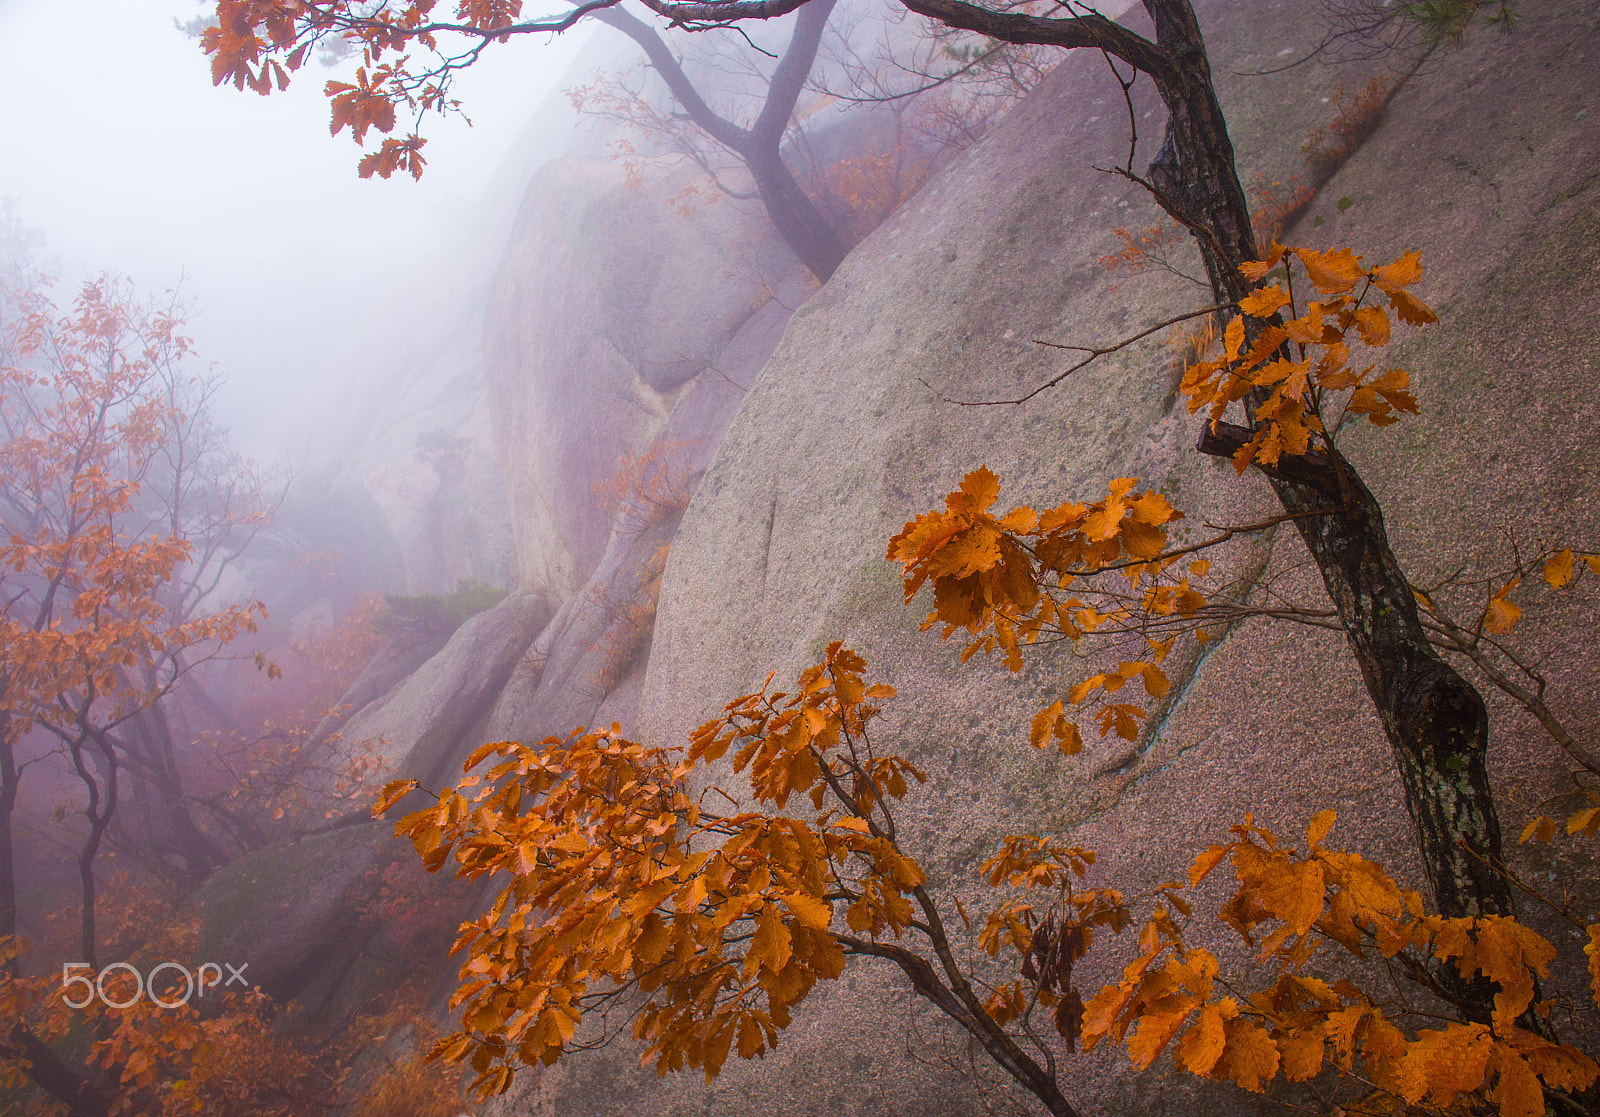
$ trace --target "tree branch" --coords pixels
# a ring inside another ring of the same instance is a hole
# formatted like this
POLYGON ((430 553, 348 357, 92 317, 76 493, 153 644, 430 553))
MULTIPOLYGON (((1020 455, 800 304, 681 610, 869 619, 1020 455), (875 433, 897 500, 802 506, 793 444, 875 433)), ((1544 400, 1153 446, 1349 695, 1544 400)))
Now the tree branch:
POLYGON ((694 87, 681 65, 654 28, 619 7, 609 7, 597 12, 596 19, 628 36, 643 49, 652 67, 665 83, 672 95, 684 109, 691 121, 722 146, 742 156, 746 154, 752 142, 751 131, 740 127, 716 113, 694 87))

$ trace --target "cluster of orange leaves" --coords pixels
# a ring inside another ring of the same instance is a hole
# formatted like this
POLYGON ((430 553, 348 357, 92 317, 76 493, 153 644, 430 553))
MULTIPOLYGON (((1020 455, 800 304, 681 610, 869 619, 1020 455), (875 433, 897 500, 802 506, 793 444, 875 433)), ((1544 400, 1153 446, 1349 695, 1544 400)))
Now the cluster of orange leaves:
MULTIPOLYGON (((459 108, 447 91, 455 65, 439 51, 439 33, 450 25, 435 13, 435 0, 353 7, 347 0, 217 0, 215 23, 202 31, 202 47, 211 57, 213 84, 231 83, 263 95, 286 88, 318 42, 337 41, 360 46, 363 59, 353 82, 327 81, 323 89, 331 107, 330 130, 335 136, 347 126, 358 145, 373 128, 386 136, 377 149, 365 154, 357 167, 362 177, 387 177, 400 170, 419 178, 426 163, 420 152, 426 141, 414 132, 400 139, 386 135, 395 129, 401 105, 420 114, 430 111, 453 112, 459 108), (419 47, 434 58, 414 69, 411 49, 419 47)), ((458 26, 479 31, 505 27, 515 22, 522 6, 518 0, 462 0, 454 6, 458 26)))
MULTIPOLYGON (((737 699, 679 749, 646 748, 612 730, 548 739, 536 748, 508 741, 482 747, 465 766, 499 760, 396 824, 433 871, 452 861, 467 880, 501 872, 509 881, 486 914, 460 928, 462 1027, 436 1044, 433 1056, 472 1065, 481 1097, 506 1091, 517 1069, 605 1042, 619 1030, 607 1013, 626 1015, 659 1073, 694 1066, 713 1078, 730 1055, 761 1057, 818 981, 839 978, 850 955, 894 956, 913 932, 953 959, 923 868, 899 847, 889 806, 924 776, 901 757, 874 752, 866 728, 893 689, 865 684, 861 657, 834 643, 824 662, 800 674, 795 694, 760 692, 737 699), (729 756, 759 810, 745 811, 697 772, 729 756), (780 813, 795 798, 811 802, 810 818, 780 813), (735 809, 716 815, 703 802, 719 794, 735 809)), ((1600 1071, 1585 1053, 1524 1028, 1540 979, 1557 953, 1545 939, 1508 917, 1440 918, 1365 858, 1324 844, 1335 817, 1327 810, 1311 821, 1303 854, 1249 819, 1193 861, 1187 888, 1197 888, 1226 861, 1239 885, 1217 913, 1277 976, 1257 993, 1223 975, 1217 955, 1184 939, 1191 906, 1182 885, 1168 881, 1129 902, 1115 889, 1082 885, 1095 853, 1026 835, 1007 837, 981 867, 998 903, 974 920, 957 899, 955 909, 987 957, 1015 966, 978 1007, 988 1024, 1020 1037, 1041 1005, 1070 1048, 1118 1042, 1141 1069, 1170 1047, 1182 1070, 1259 1092, 1278 1078, 1302 1083, 1329 1069, 1355 1082, 1365 1098, 1345 1111, 1379 1111, 1396 1101, 1445 1109, 1467 1100, 1492 1104, 1502 1117, 1538 1117, 1548 1090, 1584 1090, 1600 1071), (1417 1014, 1378 1000, 1349 979, 1330 983, 1305 971, 1322 947, 1394 960, 1415 975, 1436 962, 1496 986, 1492 1019, 1405 1030, 1417 1014), (1102 931, 1114 935, 1138 925, 1137 956, 1087 1001, 1074 985, 1074 969, 1102 931)), ((1588 928, 1591 983, 1600 1002, 1600 922, 1588 928)), ((411 779, 390 784, 374 813, 390 810, 418 788, 411 779)), ((1600 807, 1569 829, 1600 828, 1600 807)))
MULTIPOLYGON (((1581 1090, 1593 1083, 1600 1069, 1583 1051, 1542 1037, 1518 1024, 1534 1004, 1537 977, 1548 977, 1555 947, 1509 917, 1448 918, 1427 914, 1418 893, 1402 890, 1374 862, 1322 844, 1334 821, 1333 811, 1322 811, 1308 825, 1306 853, 1283 848, 1272 833, 1250 822, 1231 828, 1236 839, 1198 855, 1188 876, 1195 887, 1224 861, 1231 861, 1239 887, 1218 915, 1279 974, 1273 985, 1240 999, 1224 994, 1217 957, 1205 948, 1186 946, 1177 917, 1189 907, 1158 907, 1139 935, 1139 956, 1083 1010, 1086 1048, 1105 1038, 1125 1044, 1136 1067, 1146 1067, 1171 1043, 1180 1068, 1259 1092, 1279 1074, 1290 1082, 1311 1080, 1330 1062, 1336 1070, 1363 1079, 1377 1094, 1447 1110, 1469 1095, 1491 1102, 1503 1117, 1537 1117, 1545 1112, 1545 1089, 1581 1090), (1419 968, 1430 960, 1453 965, 1465 980, 1486 979, 1498 987, 1490 1022, 1451 1021, 1409 1037, 1371 996, 1348 980, 1329 983, 1302 972, 1317 950, 1328 943, 1362 959, 1372 952, 1388 960, 1403 956, 1419 968)), ((1589 927, 1592 985, 1600 1002, 1600 968, 1594 963, 1600 928, 1589 927)))
POLYGON ((833 218, 835 227, 848 243, 858 243, 879 226, 925 183, 932 169, 928 161, 907 154, 902 143, 901 149, 841 159, 821 172, 815 185, 817 199, 833 218))
POLYGON ((1135 233, 1120 225, 1112 231, 1122 246, 1117 252, 1098 257, 1097 263, 1109 273, 1142 271, 1157 259, 1165 259, 1173 250, 1187 243, 1188 234, 1184 227, 1171 219, 1135 233))
POLYGON ((619 575, 622 584, 633 583, 632 593, 622 598, 598 585, 592 599, 606 620, 606 627, 595 643, 601 657, 594 681, 598 693, 603 697, 612 693, 634 667, 639 665, 652 637, 670 545, 664 543, 653 550, 631 580, 619 575))
MULTIPOLYGON (((1036 717, 1031 737, 1036 748, 1055 743, 1068 755, 1082 749, 1082 734, 1065 710, 1094 702, 1101 732, 1135 740, 1145 706, 1114 698, 1128 682, 1141 682, 1147 698, 1160 700, 1170 687, 1160 665, 1172 647, 1172 632, 1199 628, 1213 599, 1204 581, 1211 562, 1198 556, 1210 543, 1169 548, 1168 526, 1184 516, 1156 491, 1135 491, 1136 478, 1115 479, 1102 501, 1070 502, 1040 513, 1026 506, 994 511, 1000 481, 983 466, 946 497, 945 507, 921 515, 890 540, 887 557, 902 567, 906 601, 928 584, 934 604, 922 627, 942 626, 945 639, 962 630, 968 639, 962 658, 1000 651, 1010 671, 1021 670, 1023 648, 1044 639, 1120 641, 1138 654, 1081 681, 1036 717)), ((1435 322, 1434 312, 1408 291, 1422 274, 1417 252, 1372 269, 1347 249, 1322 252, 1274 244, 1269 258, 1244 265, 1245 274, 1260 284, 1281 267, 1282 281, 1251 291, 1222 332, 1220 353, 1199 333, 1180 386, 1192 413, 1204 408, 1216 423, 1234 403, 1254 404, 1255 434, 1233 457, 1238 471, 1332 445, 1332 435, 1353 416, 1383 427, 1417 408, 1406 369, 1351 366, 1352 346, 1377 349, 1391 341, 1394 317, 1412 326, 1435 322), (1296 260, 1320 298, 1297 306, 1290 264, 1296 260), (1339 417, 1323 421, 1337 403, 1339 417)), ((1514 577, 1488 595, 1481 630, 1493 636, 1509 632, 1522 610, 1509 596, 1522 580, 1514 577)), ((1571 581, 1580 560, 1600 575, 1600 555, 1566 549, 1549 552, 1543 563, 1545 581, 1557 589, 1571 581)), ((1433 602, 1419 592, 1419 604, 1431 611, 1433 602)))
POLYGON ((196 645, 227 642, 255 628, 263 607, 256 601, 185 619, 170 617, 158 594, 191 557, 194 545, 180 535, 133 537, 141 477, 180 415, 159 388, 157 362, 181 359, 189 350, 174 316, 156 312, 134 322, 135 309, 112 282, 102 279, 84 284, 70 313, 59 317, 41 293, 27 301, 16 340, 20 363, 0 366, 0 408, 8 434, 0 448, 0 473, 16 527, 0 544, 0 644, 4 683, 0 690, 0 712, 8 740, 16 740, 36 722, 69 716, 65 708, 117 698, 124 713, 161 697, 130 686, 137 669, 196 645), (35 372, 30 361, 48 354, 49 373, 35 372), (140 345, 131 351, 127 339, 138 329, 140 345))
POLYGON ((1257 283, 1282 264, 1285 282, 1258 288, 1239 301, 1240 314, 1230 319, 1223 333, 1223 355, 1191 365, 1180 384, 1191 414, 1207 407, 1214 424, 1231 404, 1259 391, 1266 397, 1253 408, 1256 436, 1235 454, 1235 466, 1241 473, 1253 463, 1274 466, 1282 454, 1301 455, 1312 449, 1313 439, 1331 437, 1322 412, 1329 393, 1348 392, 1334 430, 1349 416, 1363 416, 1378 427, 1395 422, 1398 412, 1416 413, 1407 370, 1392 367, 1376 375, 1373 363, 1357 371, 1351 365, 1350 331, 1368 351, 1386 346, 1392 337, 1391 309, 1402 322, 1418 327, 1438 320, 1430 309, 1406 290, 1421 278, 1420 255, 1413 250, 1391 264, 1369 268, 1349 249, 1322 252, 1273 244, 1268 258, 1243 265, 1243 273, 1257 283), (1315 290, 1328 298, 1308 301, 1302 313, 1294 298, 1290 259, 1297 259, 1315 290), (1380 306, 1379 297, 1387 295, 1388 307, 1380 306))
MULTIPOLYGON (((1192 618, 1207 600, 1189 581, 1209 571, 1206 560, 1195 560, 1174 579, 1171 572, 1182 553, 1167 553, 1167 525, 1183 516, 1157 491, 1134 492, 1135 478, 1112 481, 1107 497, 1092 504, 1069 502, 1041 513, 1023 505, 997 517, 990 510, 999 494, 999 478, 982 466, 946 498, 946 509, 930 511, 911 522, 889 542, 888 559, 902 564, 907 602, 927 583, 934 589, 934 607, 922 628, 943 624, 945 638, 962 629, 971 637, 961 658, 1001 651, 1010 670, 1021 670, 1023 647, 1048 636, 1076 641, 1101 629, 1117 628, 1136 611, 1088 593, 1072 593, 1073 584, 1101 573, 1120 572, 1148 615, 1192 618)), ((1099 698, 1101 731, 1134 740, 1143 706, 1109 698, 1137 678, 1150 698, 1163 698, 1171 685, 1160 666, 1173 641, 1142 637, 1143 655, 1077 683, 1067 697, 1074 707, 1099 698)), ((1069 756, 1081 750, 1082 736, 1058 699, 1036 717, 1031 738, 1036 748, 1054 742, 1069 756)))
POLYGON ((593 484, 592 489, 600 504, 623 528, 636 531, 653 524, 662 523, 682 513, 687 507, 693 492, 687 458, 692 442, 667 440, 657 437, 639 454, 622 454, 610 476, 593 484))
MULTIPOLYGON (((1136 478, 1116 479, 1105 498, 1092 504, 1069 502, 1041 514, 1024 505, 997 516, 992 511, 1000 482, 985 466, 968 475, 943 508, 921 515, 890 540, 887 557, 903 567, 906 600, 930 583, 935 604, 923 627, 943 624, 945 638, 962 629, 970 636, 963 657, 1000 650, 1012 671, 1021 669, 1021 648, 1046 636, 1077 641, 1092 632, 1128 634, 1128 622, 1145 632, 1150 618, 1194 619, 1208 599, 1190 578, 1204 578, 1210 563, 1202 558, 1173 569, 1193 548, 1168 551, 1167 525, 1183 515, 1152 490, 1135 493, 1136 478), (1117 596, 1073 592, 1074 583, 1114 570, 1126 578, 1127 590, 1117 596)), ((1368 299, 1374 290, 1388 296, 1389 306, 1406 323, 1434 322, 1433 312, 1406 290, 1421 277, 1417 253, 1371 270, 1347 249, 1323 253, 1274 245, 1268 259, 1244 265, 1246 275, 1259 282, 1283 264, 1285 284, 1259 288, 1246 297, 1222 334, 1222 354, 1189 365, 1181 385, 1191 413, 1207 406, 1214 423, 1234 403, 1259 390, 1266 398, 1255 407, 1256 434, 1234 457, 1240 472, 1255 461, 1274 466, 1282 454, 1306 454, 1314 437, 1329 438, 1320 414, 1330 393, 1346 392, 1342 414, 1363 416, 1380 427, 1394 420, 1394 411, 1416 411, 1405 369, 1352 369, 1346 336, 1352 329, 1369 349, 1387 344, 1393 331, 1388 310, 1368 299), (1302 314, 1295 305, 1287 262, 1297 258, 1313 286, 1327 298, 1310 302, 1302 314)), ((1069 755, 1080 750, 1083 738, 1064 707, 1099 700, 1100 731, 1134 739, 1144 707, 1109 697, 1137 678, 1150 698, 1163 698, 1170 684, 1159 666, 1172 642, 1144 635, 1142 654, 1083 681, 1037 716, 1032 735, 1036 747, 1055 741, 1069 755)))
MULTIPOLYGON (((265 1117, 295 1117, 305 1111, 302 1102, 320 1088, 311 1059, 272 1032, 269 1002, 257 989, 244 992, 205 989, 177 1008, 155 1005, 148 995, 137 997, 131 974, 115 970, 103 984, 105 998, 128 1007, 110 1008, 97 996, 79 1009, 66 1004, 67 990, 56 975, 33 977, 11 972, 28 948, 23 938, 0 939, 0 1019, 25 1024, 41 1040, 55 1044, 86 1032, 93 1036, 86 1062, 105 1071, 113 1082, 111 1117, 172 1117, 247 1112, 265 1117)), ((0 1089, 24 1091, 30 1083, 21 1056, 0 1058, 0 1089)), ((196 921, 172 922, 164 940, 194 953, 196 921)), ((163 999, 174 1006, 183 995, 182 983, 157 990, 163 999)), ((45 1112, 58 1112, 45 1101, 45 1112)))
POLYGON ((1027 1018, 1038 1004, 1052 1011, 1052 1023, 1072 1051, 1082 1034, 1085 1005, 1074 981, 1074 965, 1090 951, 1099 927, 1119 934, 1134 918, 1119 890, 1084 886, 1082 882, 1096 858, 1094 851, 1078 847, 1063 847, 1032 835, 1008 835, 998 851, 979 867, 990 887, 1021 890, 1024 895, 1007 898, 985 917, 977 944, 993 959, 1009 949, 1018 959, 1018 977, 995 985, 983 1008, 1001 1027, 1027 1018), (1041 891, 1054 896, 1049 903, 1039 903, 1034 893, 1041 891))
MULTIPOLYGON (((488 1097, 509 1087, 515 1063, 553 1062, 563 1051, 605 1038, 604 1007, 618 993, 635 995, 633 1031, 660 1072, 695 1066, 714 1077, 731 1051, 750 1059, 770 1048, 816 982, 842 973, 846 946, 829 929, 840 901, 846 925, 856 932, 899 934, 912 920, 912 894, 926 877, 896 846, 886 804, 923 775, 900 757, 873 755, 864 731, 891 687, 864 685, 861 658, 835 644, 824 663, 802 673, 795 693, 761 691, 730 702, 722 719, 701 726, 685 748, 652 748, 624 739, 616 728, 549 739, 534 748, 510 741, 483 747, 468 760, 468 772, 493 755, 501 760, 397 824, 432 870, 453 854, 459 874, 472 880, 499 871, 511 880, 485 915, 463 926, 456 947, 468 955, 453 1006, 464 1006, 460 1031, 440 1042, 436 1055, 472 1064, 475 1092, 488 1097), (718 815, 702 807, 693 773, 730 752, 757 803, 780 810, 795 796, 811 801, 809 819, 740 810, 718 815), (598 1034, 580 1037, 578 1027, 593 1010, 601 1014, 598 1034)), ((392 783, 374 813, 386 811, 417 786, 410 780, 392 783)))

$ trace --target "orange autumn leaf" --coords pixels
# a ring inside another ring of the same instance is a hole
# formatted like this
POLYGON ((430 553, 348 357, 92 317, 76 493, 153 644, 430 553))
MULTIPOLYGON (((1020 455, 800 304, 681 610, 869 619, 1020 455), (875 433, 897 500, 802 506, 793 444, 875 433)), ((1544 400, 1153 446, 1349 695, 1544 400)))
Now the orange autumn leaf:
POLYGON ((1303 248, 1294 250, 1314 285, 1324 293, 1335 294, 1350 291, 1367 273, 1353 252, 1347 249, 1319 252, 1303 248))
POLYGON ((1486 609, 1483 626, 1485 632, 1495 635, 1503 635, 1510 632, 1520 618, 1522 611, 1520 607, 1508 599, 1507 595, 1520 584, 1520 579, 1514 579, 1494 592, 1486 609))
POLYGON ((1175 1058, 1178 1065, 1196 1075, 1211 1076, 1213 1068, 1222 1056, 1226 1043, 1224 1007, 1230 1010, 1228 1016, 1236 1016, 1238 1011, 1236 1004, 1229 999, 1219 1003, 1208 1003, 1200 1012, 1194 1023, 1181 1039, 1175 1052, 1175 1058))
POLYGON ((1226 1046, 1209 1075, 1215 1079, 1232 1081, 1245 1090, 1256 1093, 1263 1092, 1266 1084, 1276 1076, 1281 1062, 1278 1046, 1260 1024, 1245 1018, 1236 1018, 1225 1021, 1226 1046))
POLYGON ((1544 564, 1543 575, 1548 584, 1554 588, 1560 588, 1571 582, 1575 568, 1575 553, 1569 548, 1560 551, 1550 557, 1544 564))

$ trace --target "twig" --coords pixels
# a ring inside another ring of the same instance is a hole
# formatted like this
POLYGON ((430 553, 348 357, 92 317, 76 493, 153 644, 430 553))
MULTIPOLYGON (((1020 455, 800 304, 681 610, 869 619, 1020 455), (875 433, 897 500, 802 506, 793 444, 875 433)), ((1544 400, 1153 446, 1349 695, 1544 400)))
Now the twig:
POLYGON ((1089 354, 1079 362, 1020 397, 1012 399, 988 400, 964 400, 951 398, 934 388, 925 379, 919 378, 919 382, 943 402, 961 406, 993 406, 1021 404, 1048 389, 1055 386, 1072 374, 1086 366, 1099 357, 1116 352, 1144 338, 1178 323, 1213 313, 1238 304, 1226 303, 1179 315, 1158 323, 1141 332, 1107 347, 1099 348, 1062 344, 1041 339, 1032 339, 1033 344, 1089 354))

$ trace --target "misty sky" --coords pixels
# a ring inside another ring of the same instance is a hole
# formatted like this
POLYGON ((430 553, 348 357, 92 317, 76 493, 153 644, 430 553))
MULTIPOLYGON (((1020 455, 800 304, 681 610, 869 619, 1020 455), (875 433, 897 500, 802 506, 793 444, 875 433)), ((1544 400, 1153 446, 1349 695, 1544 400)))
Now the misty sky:
MULTIPOLYGON (((288 91, 267 97, 213 86, 200 46, 173 25, 208 9, 198 0, 0 0, 0 196, 15 200, 20 220, 43 231, 63 302, 82 279, 108 270, 131 278, 144 290, 159 291, 180 280, 197 307, 190 327, 204 359, 218 363, 230 379, 218 409, 242 448, 259 459, 314 467, 329 430, 373 390, 345 390, 356 379, 370 385, 462 323, 461 308, 493 269, 529 160, 534 109, 568 82, 590 27, 555 40, 536 36, 493 50, 457 80, 456 93, 474 124, 430 117, 424 126, 429 167, 422 179, 360 180, 354 170, 360 151, 348 136, 330 137, 321 85, 336 72, 308 63, 288 91)), ((1110 0, 1099 9, 1115 15, 1129 0, 1110 0)))
POLYGON ((288 91, 265 98, 211 85, 207 58, 172 23, 205 10, 194 0, 0 0, 0 196, 14 198, 22 221, 46 233, 45 258, 55 263, 63 299, 86 276, 108 269, 132 277, 143 289, 162 289, 182 277, 200 312, 191 325, 203 356, 220 364, 231 379, 222 415, 256 456, 271 456, 285 426, 293 427, 308 393, 339 377, 382 326, 373 309, 405 300, 421 273, 450 274, 447 256, 480 235, 478 217, 494 173, 535 107, 570 64, 578 43, 514 42, 462 76, 456 89, 475 126, 432 118, 425 127, 429 167, 422 180, 361 181, 353 168, 360 152, 347 133, 330 138, 321 86, 331 72, 309 63, 288 91))

